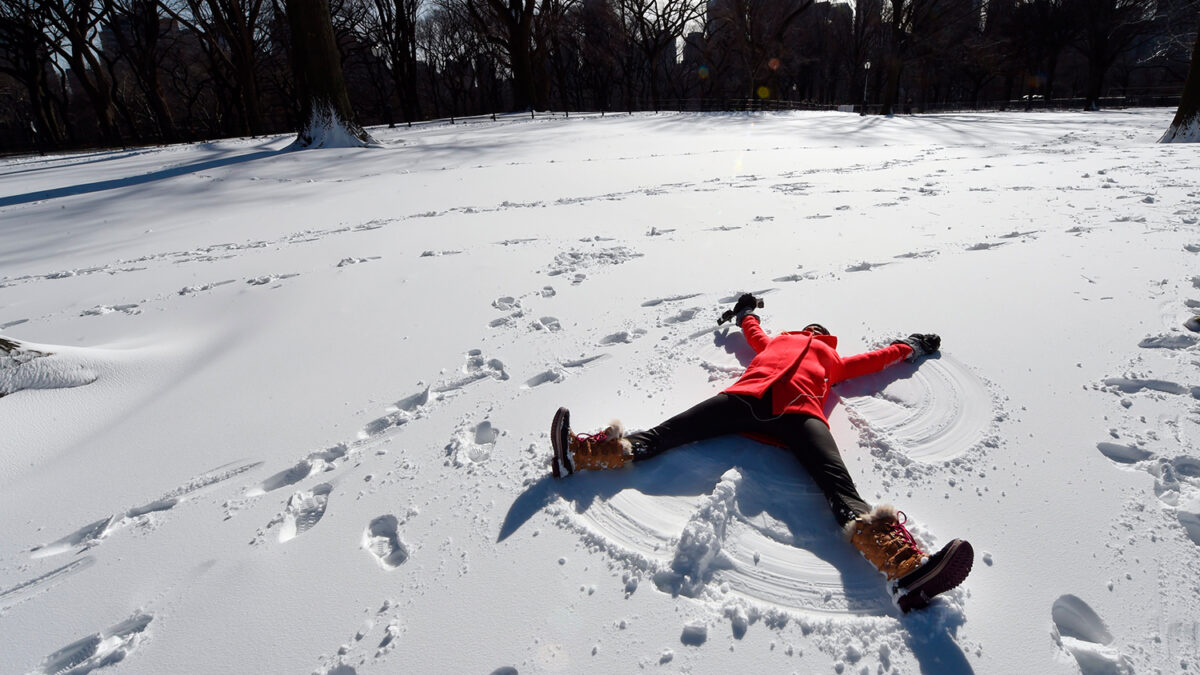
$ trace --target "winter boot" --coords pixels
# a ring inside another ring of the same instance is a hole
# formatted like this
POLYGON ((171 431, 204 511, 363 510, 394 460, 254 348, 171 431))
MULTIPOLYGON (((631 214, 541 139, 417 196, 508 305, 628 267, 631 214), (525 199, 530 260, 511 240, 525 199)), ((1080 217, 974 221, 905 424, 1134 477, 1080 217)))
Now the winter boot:
POLYGON ((568 408, 560 408, 554 416, 551 429, 551 438, 554 454, 552 469, 554 477, 569 475, 579 470, 617 469, 623 466, 632 456, 632 449, 629 441, 624 438, 623 427, 619 421, 615 420, 603 431, 592 435, 583 434, 575 435, 570 428, 568 408))
POLYGON ((854 545, 889 581, 889 589, 901 610, 905 612, 927 606, 933 597, 961 584, 970 572, 973 562, 973 549, 968 542, 956 538, 931 557, 922 551, 898 517, 904 515, 891 506, 882 505, 846 524, 845 531, 854 545))

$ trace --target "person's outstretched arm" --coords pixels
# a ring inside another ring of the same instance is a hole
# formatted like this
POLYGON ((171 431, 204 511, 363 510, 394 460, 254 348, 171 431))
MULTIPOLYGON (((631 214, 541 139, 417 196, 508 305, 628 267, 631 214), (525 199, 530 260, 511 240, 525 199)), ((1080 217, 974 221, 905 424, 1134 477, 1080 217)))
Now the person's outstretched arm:
POLYGON ((762 306, 762 302, 751 294, 747 293, 740 296, 735 306, 730 312, 726 312, 726 316, 733 312, 737 324, 741 329, 751 347, 757 353, 761 353, 768 345, 770 339, 760 325, 758 316, 753 313, 755 309, 762 306))
POLYGON ((911 362, 922 356, 938 351, 940 347, 940 337, 935 334, 912 334, 907 338, 896 341, 884 348, 844 358, 842 375, 838 381, 878 372, 903 360, 911 362))
POLYGON ((762 352, 767 346, 770 341, 770 337, 765 332, 760 325, 759 317, 752 313, 748 313, 739 319, 739 325, 747 341, 751 347, 757 353, 762 352))

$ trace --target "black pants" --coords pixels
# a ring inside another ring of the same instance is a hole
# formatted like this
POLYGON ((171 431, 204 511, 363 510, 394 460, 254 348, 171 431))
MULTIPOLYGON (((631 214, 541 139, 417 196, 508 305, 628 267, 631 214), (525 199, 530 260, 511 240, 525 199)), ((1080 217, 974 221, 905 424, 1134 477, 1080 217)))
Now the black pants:
POLYGON ((778 440, 791 450, 821 489, 839 525, 843 525, 871 509, 860 497, 827 425, 822 420, 807 415, 787 414, 776 416, 772 414, 770 395, 760 399, 742 395, 721 393, 671 418, 651 429, 628 435, 634 447, 634 461, 647 459, 674 447, 723 435, 745 433, 763 434, 778 440))

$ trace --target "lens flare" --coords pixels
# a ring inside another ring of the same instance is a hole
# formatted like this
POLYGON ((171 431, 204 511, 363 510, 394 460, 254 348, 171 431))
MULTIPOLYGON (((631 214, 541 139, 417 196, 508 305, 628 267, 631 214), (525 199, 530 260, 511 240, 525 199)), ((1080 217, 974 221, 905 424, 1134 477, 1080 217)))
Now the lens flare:
POLYGON ((709 67, 701 65, 698 69, 697 74, 700 79, 707 79, 709 76, 709 67))
POLYGON ((773 71, 778 70, 781 64, 780 59, 776 58, 771 58, 768 63, 768 67, 773 71))
POLYGON ((757 90, 757 94, 760 99, 767 99, 770 95, 770 91, 768 87, 764 86, 760 86, 757 90))

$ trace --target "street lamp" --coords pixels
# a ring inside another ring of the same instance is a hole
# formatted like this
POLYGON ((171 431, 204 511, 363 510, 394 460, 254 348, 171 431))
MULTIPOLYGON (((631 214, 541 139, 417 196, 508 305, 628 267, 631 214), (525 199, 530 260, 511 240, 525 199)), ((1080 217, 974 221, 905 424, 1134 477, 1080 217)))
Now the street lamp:
POLYGON ((869 71, 871 64, 869 60, 864 63, 864 76, 863 99, 862 109, 860 115, 865 116, 867 113, 867 91, 869 79, 869 71))

